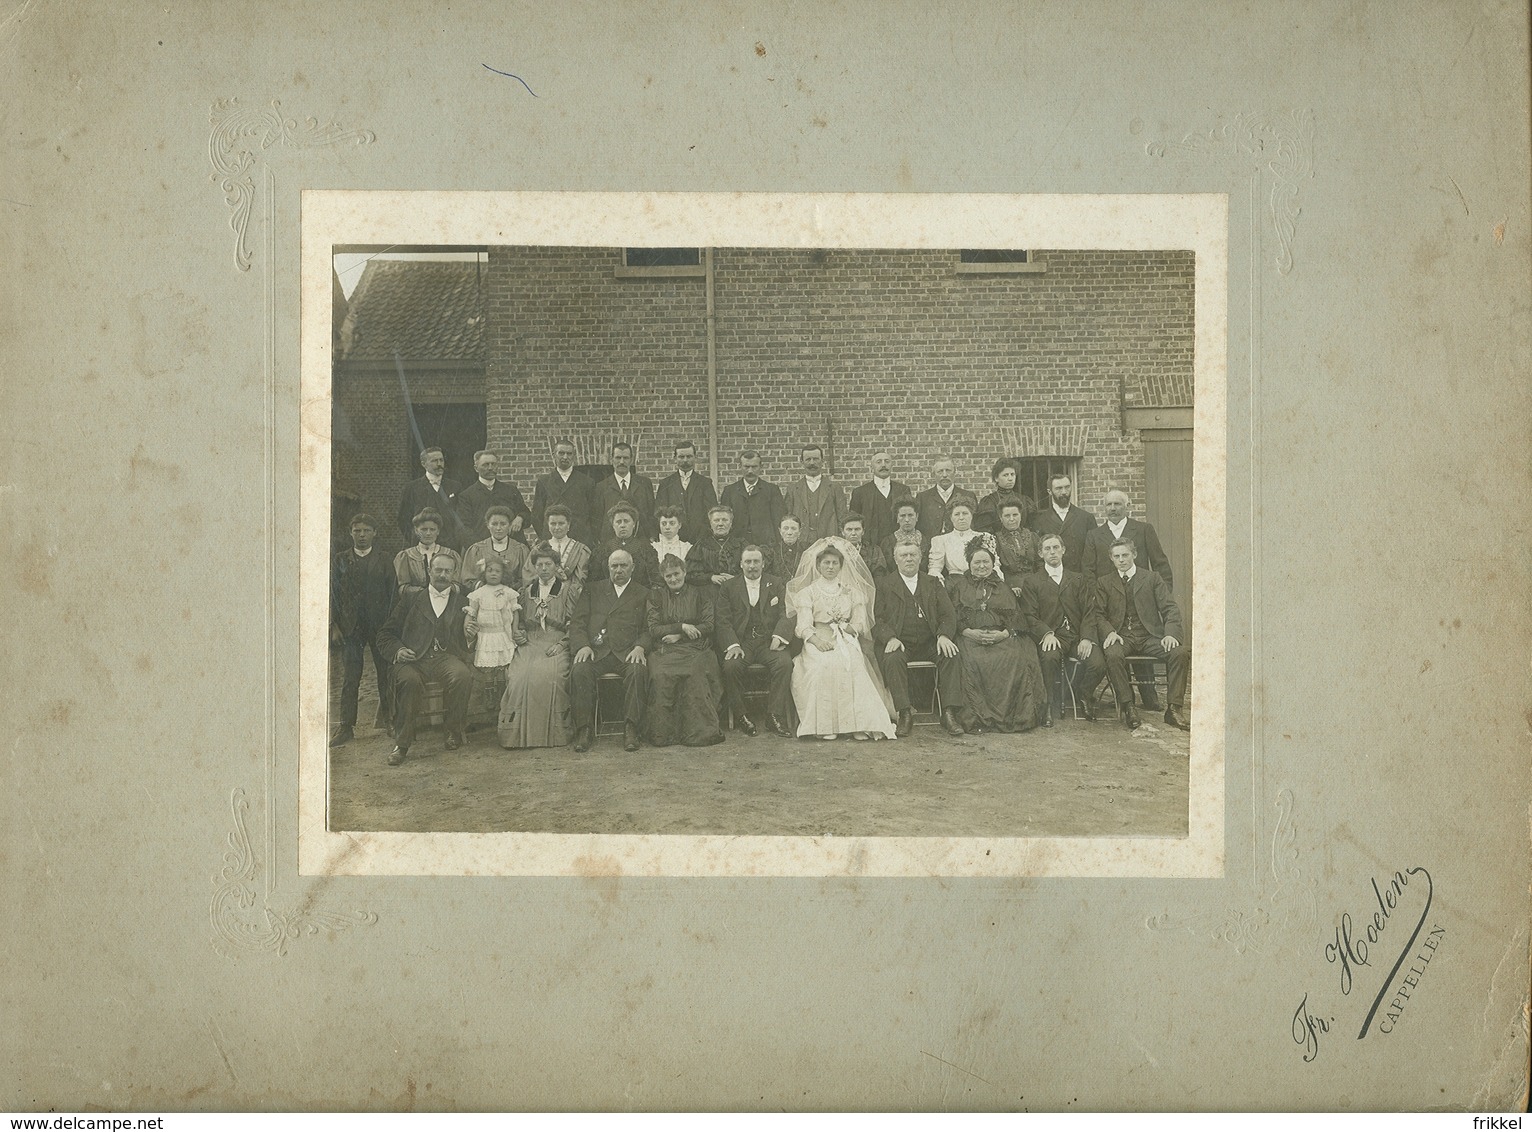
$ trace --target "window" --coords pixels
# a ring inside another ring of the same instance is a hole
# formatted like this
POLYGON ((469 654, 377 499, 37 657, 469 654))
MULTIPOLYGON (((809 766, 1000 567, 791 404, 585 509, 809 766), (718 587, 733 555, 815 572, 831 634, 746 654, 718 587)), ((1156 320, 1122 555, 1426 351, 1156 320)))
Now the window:
POLYGON ((701 248, 696 247, 658 248, 624 247, 622 251, 622 259, 615 273, 617 278, 656 278, 701 277, 705 272, 701 248))
POLYGON ((958 261, 954 270, 960 274, 1040 273, 1046 270, 1044 262, 1030 250, 1014 249, 961 249, 958 254, 958 261))
POLYGON ((1079 477, 1079 458, 1052 456, 1015 458, 1019 469, 1017 490, 1031 497, 1039 509, 1049 505, 1048 479, 1055 474, 1070 476, 1074 493, 1072 499, 1078 503, 1079 477))

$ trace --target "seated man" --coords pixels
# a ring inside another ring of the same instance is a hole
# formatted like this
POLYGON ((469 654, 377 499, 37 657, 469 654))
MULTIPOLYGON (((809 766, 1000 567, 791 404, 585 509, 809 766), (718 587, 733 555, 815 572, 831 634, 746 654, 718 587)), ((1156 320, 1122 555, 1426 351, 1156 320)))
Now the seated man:
POLYGON ((1143 655, 1166 661, 1169 703, 1164 715, 1165 722, 1184 730, 1190 730, 1183 708, 1190 663, 1190 649, 1181 642, 1184 635, 1180 610, 1163 579, 1152 571, 1138 568, 1135 563, 1136 550, 1132 541, 1123 537, 1111 543, 1110 554, 1115 569, 1099 580, 1099 608, 1096 627, 1105 653, 1106 668, 1118 703, 1130 728, 1137 728, 1142 722, 1134 706, 1126 656, 1143 655))
POLYGON ((456 555, 442 550, 429 561, 429 587, 400 598, 378 633, 379 648, 391 662, 394 681, 396 743, 387 761, 391 767, 403 764, 414 738, 418 708, 427 681, 441 684, 445 689, 446 749, 453 750, 461 746, 473 678, 470 647, 475 634, 465 627, 465 601, 461 589, 452 583, 460 566, 456 555))
MULTIPOLYGON (((1048 700, 1048 712, 1043 725, 1051 728, 1053 721, 1052 698, 1061 664, 1073 653, 1083 663, 1076 685, 1076 697, 1082 702, 1087 719, 1093 720, 1097 688, 1107 674, 1102 652, 1091 636, 1098 622, 1096 587, 1081 574, 1063 568, 1064 547, 1061 537, 1055 534, 1044 537, 1041 547, 1043 566, 1021 578, 1016 588, 1031 637, 1036 641, 1048 700)), ((1012 506, 1002 512, 1019 513, 1012 506)))
POLYGON ((963 687, 956 643, 956 613, 943 585, 921 569, 924 557, 917 543, 902 543, 893 548, 896 572, 883 575, 876 583, 874 635, 884 682, 892 697, 897 714, 896 736, 907 737, 913 726, 906 664, 913 660, 935 661, 937 685, 942 705, 942 726, 952 736, 965 734, 955 712, 963 702, 963 687))
POLYGON ((852 512, 847 515, 842 523, 841 535, 858 551, 871 574, 876 578, 889 572, 890 567, 881 549, 875 545, 864 545, 865 518, 858 513, 852 512))
POLYGON ((719 586, 739 574, 743 541, 732 534, 733 512, 731 508, 720 504, 709 509, 707 515, 710 531, 698 539, 693 546, 691 557, 686 560, 688 583, 704 587, 705 592, 717 593, 709 587, 719 586))
POLYGON ((741 685, 747 665, 759 664, 768 668, 768 712, 764 722, 773 732, 788 738, 795 734, 788 726, 791 691, 792 659, 788 647, 793 632, 781 623, 786 615, 785 590, 780 580, 763 575, 764 552, 753 544, 744 548, 741 558, 741 574, 722 583, 717 601, 716 633, 724 650, 722 668, 725 702, 734 719, 736 729, 752 737, 758 728, 745 712, 741 685))
POLYGON ((571 684, 572 711, 575 728, 574 748, 580 753, 589 750, 593 741, 598 677, 609 672, 623 676, 624 691, 625 751, 637 751, 643 711, 648 692, 647 654, 650 648, 646 622, 647 590, 632 580, 633 558, 629 550, 613 550, 607 561, 607 577, 591 584, 576 600, 570 623, 570 646, 574 651, 571 684))

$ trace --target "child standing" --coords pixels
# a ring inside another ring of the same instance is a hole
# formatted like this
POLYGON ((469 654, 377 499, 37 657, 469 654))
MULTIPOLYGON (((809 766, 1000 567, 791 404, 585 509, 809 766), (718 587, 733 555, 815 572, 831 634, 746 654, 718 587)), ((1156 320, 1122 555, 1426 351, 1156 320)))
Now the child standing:
POLYGON ((483 560, 481 585, 468 595, 468 615, 464 625, 473 627, 477 633, 474 662, 476 668, 491 678, 490 683, 493 690, 493 703, 498 704, 507 667, 513 659, 516 647, 513 638, 518 629, 520 605, 516 591, 503 583, 509 567, 501 559, 490 557, 483 560))

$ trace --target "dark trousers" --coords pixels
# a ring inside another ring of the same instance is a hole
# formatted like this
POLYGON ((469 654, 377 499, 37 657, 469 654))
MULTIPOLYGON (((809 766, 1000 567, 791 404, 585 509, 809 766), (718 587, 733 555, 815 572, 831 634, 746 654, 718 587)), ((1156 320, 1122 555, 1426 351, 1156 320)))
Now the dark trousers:
MULTIPOLYGON (((1074 681, 1075 696, 1081 700, 1093 699, 1100 684, 1107 675, 1107 667, 1100 646, 1094 646, 1089 657, 1082 659, 1080 668, 1076 671, 1074 681)), ((1077 656, 1078 639, 1055 634, 1060 642, 1060 649, 1045 651, 1039 643, 1037 649, 1046 691, 1051 700, 1058 678, 1059 671, 1068 658, 1077 656)))
POLYGON ((375 634, 364 637, 346 636, 341 641, 343 665, 343 680, 341 692, 341 724, 353 728, 357 722, 359 690, 363 672, 365 651, 370 650, 372 656, 378 688, 379 702, 376 718, 376 726, 391 718, 392 684, 389 664, 384 659, 376 642, 375 634))
POLYGON ((764 665, 768 671, 768 690, 767 711, 786 725, 791 694, 792 659, 788 649, 771 650, 769 636, 739 642, 744 654, 742 658, 722 661, 722 675, 726 707, 735 719, 750 714, 744 710, 743 683, 747 666, 754 664, 764 665))
POLYGON ((875 646, 884 682, 892 697, 897 713, 912 709, 908 686, 907 661, 934 661, 936 665, 936 677, 940 700, 944 708, 957 709, 963 707, 963 688, 959 657, 942 657, 937 650, 935 638, 916 644, 905 643, 905 648, 890 653, 882 651, 883 646, 875 646))
POLYGON ((612 672, 623 677, 624 695, 624 720, 629 726, 638 727, 641 723, 649 685, 649 671, 646 664, 630 664, 616 653, 609 653, 603 657, 574 664, 572 669, 571 694, 574 724, 576 728, 594 728, 597 699, 598 677, 612 672))
POLYGON ((447 732, 461 734, 465 729, 469 699, 473 685, 473 670, 469 665, 448 651, 393 666, 394 679, 396 742, 401 749, 408 748, 414 741, 418 711, 426 682, 440 683, 444 689, 445 725, 447 732))
POLYGON ((1183 709, 1190 662, 1190 648, 1183 643, 1167 654, 1158 638, 1136 633, 1123 639, 1126 644, 1115 644, 1104 649, 1107 672, 1119 705, 1123 706, 1132 704, 1132 684, 1129 678, 1126 657, 1130 655, 1150 656, 1166 661, 1169 706, 1179 710, 1183 709))

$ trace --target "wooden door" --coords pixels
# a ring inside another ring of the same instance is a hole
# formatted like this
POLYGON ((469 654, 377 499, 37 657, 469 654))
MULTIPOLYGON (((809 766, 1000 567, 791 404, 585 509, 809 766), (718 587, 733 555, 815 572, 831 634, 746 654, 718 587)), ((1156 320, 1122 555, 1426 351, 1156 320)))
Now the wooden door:
POLYGON ((1155 527, 1173 571, 1173 593, 1180 607, 1188 636, 1191 631, 1193 579, 1192 560, 1192 429, 1144 429, 1141 434, 1144 442, 1146 473, 1146 519, 1155 527))

